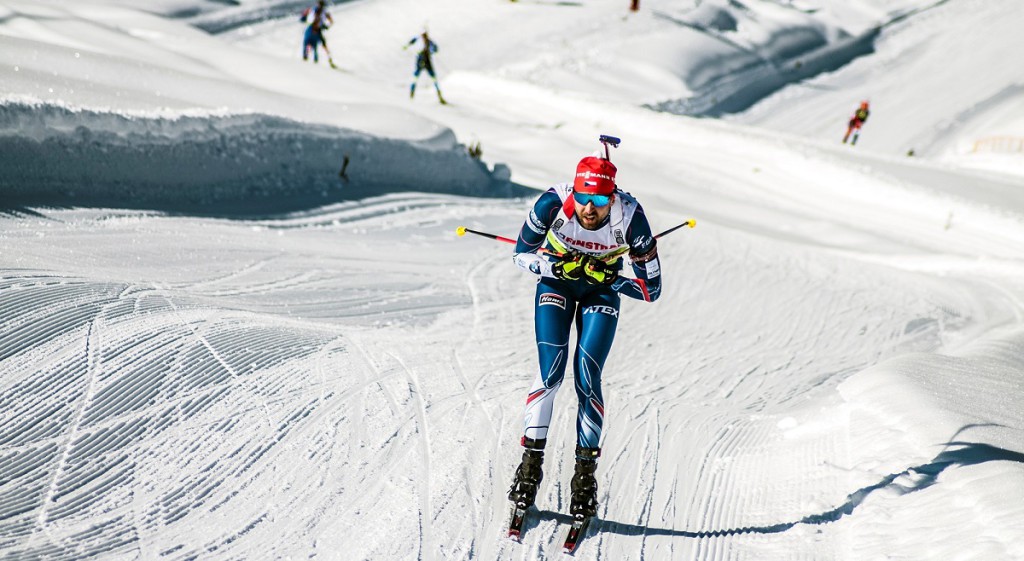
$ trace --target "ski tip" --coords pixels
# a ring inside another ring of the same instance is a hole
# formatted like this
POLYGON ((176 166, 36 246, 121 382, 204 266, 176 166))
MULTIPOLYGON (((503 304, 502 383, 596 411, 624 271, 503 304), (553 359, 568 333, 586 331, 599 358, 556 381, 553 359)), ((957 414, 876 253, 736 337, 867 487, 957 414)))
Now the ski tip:
POLYGON ((464 236, 466 232, 466 228, 464 226, 461 226, 457 227, 456 232, 457 236, 464 236))

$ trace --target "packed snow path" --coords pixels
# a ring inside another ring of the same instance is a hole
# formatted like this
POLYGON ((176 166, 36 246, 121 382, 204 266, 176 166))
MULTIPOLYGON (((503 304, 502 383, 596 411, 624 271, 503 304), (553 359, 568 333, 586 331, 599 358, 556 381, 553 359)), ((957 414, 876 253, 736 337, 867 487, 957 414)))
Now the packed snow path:
MULTIPOLYGON (((515 231, 529 201, 500 202, 427 195, 396 195, 268 220, 215 220, 122 211, 50 211, 2 218, 0 234, 8 261, 1 280, 3 384, 0 534, 7 559, 76 558, 97 554, 150 558, 279 558, 314 555, 340 559, 541 559, 558 550, 565 527, 575 408, 571 390, 560 395, 539 503, 521 546, 501 539, 507 504, 504 494, 517 459, 522 401, 533 370, 532 283, 509 263, 507 247, 454 237, 454 228, 468 212, 492 230, 515 231)), ((878 519, 914 519, 937 510, 961 523, 965 537, 985 530, 956 487, 979 477, 995 481, 982 489, 1020 495, 1021 456, 999 446, 999 429, 973 426, 935 403, 916 404, 939 369, 918 380, 920 360, 844 379, 889 357, 930 350, 979 327, 1013 321, 1021 306, 983 279, 933 279, 765 241, 706 225, 665 240, 662 251, 669 290, 657 306, 627 303, 605 379, 609 416, 600 476, 601 517, 577 555, 613 559, 845 559, 868 536, 879 540, 878 519), (895 384, 905 411, 885 407, 895 384), (914 425, 922 419, 937 425, 939 440, 914 425)), ((988 544, 999 555, 1021 555, 1020 544, 997 532, 988 544)), ((1020 510, 990 513, 997 529, 1021 518, 1020 510)), ((942 378, 944 384, 976 385, 975 379, 942 378)), ((1020 350, 1021 336, 1011 334, 1004 344, 1020 350)), ((1019 423, 1019 412, 1007 410, 1002 421, 1019 423)), ((1020 382, 1010 380, 1003 391, 1020 393, 1020 382)))

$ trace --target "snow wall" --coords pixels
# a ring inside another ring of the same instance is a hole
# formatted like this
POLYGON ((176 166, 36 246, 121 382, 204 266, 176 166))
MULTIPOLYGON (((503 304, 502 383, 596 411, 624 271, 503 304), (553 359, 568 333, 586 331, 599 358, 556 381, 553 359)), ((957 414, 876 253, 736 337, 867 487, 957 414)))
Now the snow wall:
POLYGON ((347 129, 305 123, 262 114, 144 115, 69 108, 52 104, 14 103, 0 106, 0 205, 39 204, 79 206, 115 204, 119 206, 164 208, 193 207, 219 203, 295 207, 369 196, 397 190, 448 193, 472 196, 510 196, 507 168, 499 164, 494 172, 470 156, 448 128, 425 140, 389 139, 347 129))

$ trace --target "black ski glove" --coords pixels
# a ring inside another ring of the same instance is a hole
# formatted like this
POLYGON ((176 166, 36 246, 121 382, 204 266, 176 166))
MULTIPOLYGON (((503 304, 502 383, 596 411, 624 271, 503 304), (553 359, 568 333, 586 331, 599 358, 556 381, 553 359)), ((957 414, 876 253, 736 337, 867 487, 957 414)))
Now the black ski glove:
POLYGON ((555 277, 561 280, 570 281, 576 281, 583 277, 585 266, 592 259, 588 256, 583 254, 568 253, 560 257, 559 261, 555 262, 552 267, 552 272, 555 277))
POLYGON ((619 271, 612 266, 598 259, 589 258, 584 267, 584 278, 588 284, 603 285, 610 285, 619 277, 619 271))

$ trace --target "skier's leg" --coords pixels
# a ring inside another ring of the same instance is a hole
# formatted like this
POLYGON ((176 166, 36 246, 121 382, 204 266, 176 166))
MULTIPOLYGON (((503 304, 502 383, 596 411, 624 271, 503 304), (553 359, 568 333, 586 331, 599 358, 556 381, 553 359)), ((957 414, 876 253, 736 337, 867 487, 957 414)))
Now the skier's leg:
POLYGON ((326 55, 327 55, 327 59, 329 64, 332 68, 336 68, 334 63, 325 38, 322 31, 319 35, 320 44, 322 45, 326 55))
POLYGON ((442 94, 439 85, 439 84, 435 77, 434 82, 434 83, 438 98, 440 103, 443 104, 447 104, 447 103, 442 94))
POLYGON ((418 63, 413 75, 413 80, 410 87, 410 98, 414 97, 416 86, 418 79, 418 77, 423 67, 418 63))
POLYGON ((575 302, 568 292, 553 282, 549 284, 543 281, 538 284, 535 302, 535 322, 540 368, 527 398, 524 415, 524 434, 521 443, 524 448, 522 460, 516 471, 508 496, 519 508, 528 508, 534 504, 538 488, 543 476, 543 453, 555 395, 564 377, 569 335, 571 327, 575 302))
POLYGON ((604 407, 601 385, 602 370, 612 345, 617 324, 621 297, 616 293, 606 289, 588 295, 581 300, 576 316, 578 342, 574 363, 576 391, 579 403, 577 422, 577 440, 575 468, 570 487, 571 492, 570 513, 575 517, 591 517, 597 514, 597 496, 598 484, 595 476, 600 450, 599 446, 603 427, 604 407))
POLYGON ((846 143, 851 134, 859 129, 859 124, 856 118, 848 120, 848 127, 842 143, 846 143))
POLYGON ((617 325, 620 302, 620 296, 609 289, 592 293, 581 300, 576 316, 578 340, 574 361, 575 384, 578 400, 577 433, 577 445, 583 448, 598 448, 600 443, 604 413, 604 405, 601 387, 601 379, 603 367, 612 346, 617 325))
POLYGON ((538 284, 535 299, 535 328, 539 361, 539 370, 528 395, 524 415, 524 434, 526 438, 538 440, 546 439, 552 413, 555 395, 563 380, 567 362, 569 336, 576 305, 575 298, 556 281, 542 279, 538 284))
POLYGON ((303 40, 303 51, 302 56, 303 60, 308 60, 309 53, 313 46, 312 37, 312 29, 307 27, 304 33, 303 40))
POLYGON ((442 95, 435 71, 429 58, 421 57, 418 66, 418 70, 426 70, 429 76, 432 80, 440 103, 445 104, 447 103, 442 95))
POLYGON ((853 135, 853 137, 851 141, 851 145, 855 145, 856 144, 859 137, 859 129, 860 128, 856 129, 853 135))

